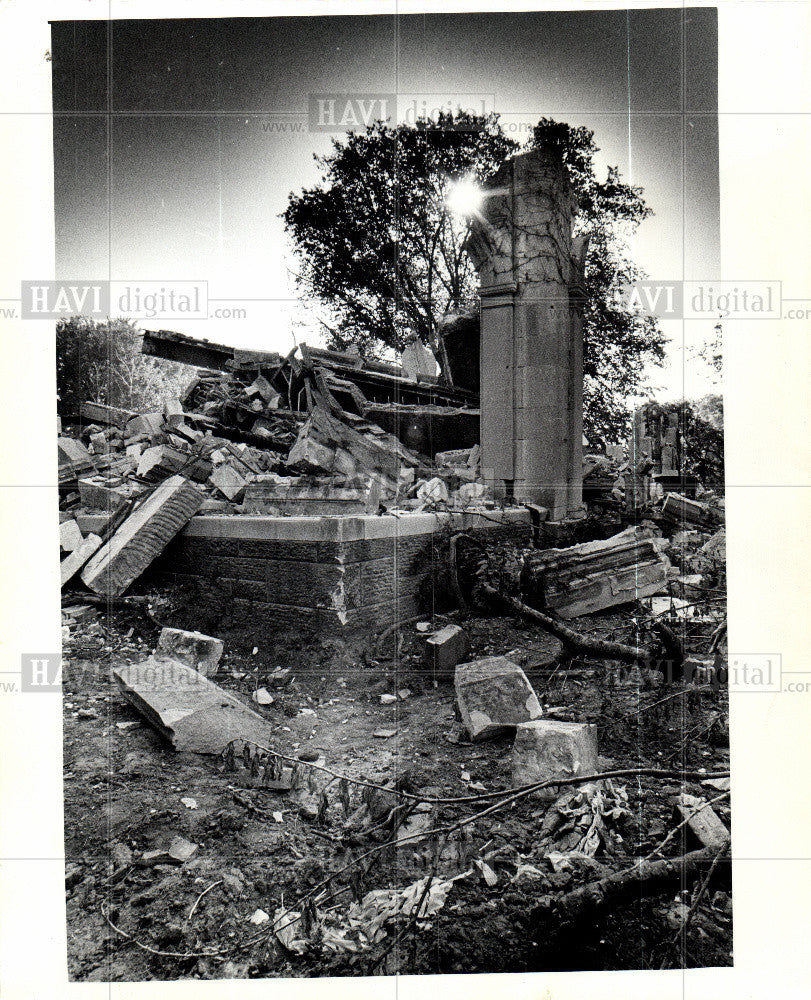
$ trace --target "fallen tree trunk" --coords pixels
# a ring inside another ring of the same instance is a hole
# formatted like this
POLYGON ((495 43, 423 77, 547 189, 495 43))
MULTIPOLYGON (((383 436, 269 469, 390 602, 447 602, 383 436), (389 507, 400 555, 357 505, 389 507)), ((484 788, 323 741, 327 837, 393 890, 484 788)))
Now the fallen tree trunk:
POLYGON ((501 593, 488 584, 481 584, 476 590, 485 597, 489 606, 496 608, 500 605, 538 624, 546 631, 559 639, 570 654, 578 654, 617 660, 633 664, 650 665, 657 659, 654 651, 646 647, 632 646, 616 642, 592 638, 584 635, 545 614, 530 607, 514 597, 501 593))
MULTIPOLYGON (((605 910, 615 908, 644 897, 657 896, 680 890, 690 880, 706 873, 729 846, 729 841, 721 847, 703 848, 676 858, 668 858, 656 861, 644 860, 629 868, 578 888, 560 897, 546 896, 532 912, 533 921, 540 923, 552 922, 558 929, 593 919, 605 910)), ((713 877, 728 884, 730 879, 730 863, 715 865, 713 877)))

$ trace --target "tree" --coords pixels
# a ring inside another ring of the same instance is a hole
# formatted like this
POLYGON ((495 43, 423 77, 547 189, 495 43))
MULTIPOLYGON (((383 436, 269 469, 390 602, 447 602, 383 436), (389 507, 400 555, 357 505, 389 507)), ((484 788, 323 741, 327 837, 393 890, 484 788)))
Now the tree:
POLYGON ((679 434, 682 439, 682 472, 689 476, 695 476, 706 488, 724 491, 724 479, 723 398, 719 395, 712 394, 695 401, 682 400, 663 404, 664 413, 678 413, 679 434))
POLYGON ((723 368, 723 330, 721 322, 714 325, 713 334, 698 351, 698 355, 714 372, 712 379, 714 385, 720 385, 723 368))
POLYGON ((58 320, 56 329, 57 393, 60 413, 78 415, 81 401, 93 401, 135 410, 152 409, 161 405, 167 399, 180 394, 187 379, 183 366, 142 355, 140 351, 142 336, 131 321, 122 318, 99 322, 83 317, 58 320))
POLYGON ((401 350, 410 335, 436 347, 438 325, 444 316, 475 302, 476 273, 463 245, 470 226, 467 219, 446 210, 446 198, 451 184, 464 178, 483 183, 518 145, 502 133, 496 115, 442 114, 437 120, 420 120, 416 126, 390 126, 380 121, 333 144, 332 154, 315 158, 323 172, 320 185, 291 197, 283 219, 301 257, 300 281, 305 292, 329 304, 333 322, 327 326, 331 344, 341 350, 354 343, 366 353, 384 346, 401 350))
MULTIPOLYGON (((406 126, 378 123, 334 141, 331 154, 315 158, 323 172, 320 184, 291 197, 283 219, 301 259, 300 286, 329 310, 331 322, 327 323, 330 344, 342 350, 354 343, 366 354, 385 346, 401 350, 409 335, 438 347, 437 330, 444 317, 476 304, 477 275, 464 248, 470 221, 447 210, 446 199, 451 184, 464 180, 482 184, 518 146, 503 133, 497 115, 478 116, 460 112, 406 126)), ((616 168, 609 168, 605 180, 598 181, 592 161, 597 150, 592 131, 543 118, 534 129, 528 146, 551 145, 560 152, 574 188, 578 207, 575 230, 590 236, 586 267, 587 302, 584 318, 584 406, 586 435, 620 441, 628 431, 628 396, 643 392, 643 372, 648 363, 662 363, 664 340, 654 319, 639 314, 617 299, 616 289, 643 276, 628 257, 627 238, 650 213, 640 188, 624 184, 616 168)))
POLYGON ((585 269, 586 301, 584 311, 584 432, 590 440, 603 439, 616 442, 626 439, 629 427, 628 396, 644 393, 643 378, 647 365, 663 363, 665 339, 655 319, 630 308, 616 292, 645 277, 629 256, 628 239, 643 220, 653 213, 644 200, 642 188, 623 183, 616 167, 608 167, 605 181, 598 180, 594 167, 594 156, 598 151, 592 130, 543 118, 534 129, 528 146, 553 148, 558 151, 568 172, 578 205, 574 226, 575 234, 589 236, 585 269))

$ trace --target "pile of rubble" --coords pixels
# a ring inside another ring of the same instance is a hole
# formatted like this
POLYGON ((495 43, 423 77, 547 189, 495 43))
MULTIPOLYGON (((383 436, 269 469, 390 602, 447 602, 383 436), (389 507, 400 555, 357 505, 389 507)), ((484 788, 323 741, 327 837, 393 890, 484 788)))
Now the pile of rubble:
MULTIPOLYGON (((273 353, 240 351, 173 333, 148 333, 144 339, 144 353, 199 366, 183 396, 167 401, 160 411, 138 413, 98 403, 84 402, 76 419, 59 425, 59 476, 63 586, 80 571, 87 587, 109 597, 123 593, 196 513, 269 516, 377 513, 432 510, 484 510, 497 506, 481 477, 478 398, 468 389, 449 386, 433 375, 407 374, 397 366, 302 345, 283 358, 273 353), (75 518, 82 513, 104 514, 103 526, 84 536, 75 518)), ((599 532, 584 536, 601 540, 533 553, 529 584, 537 605, 568 618, 659 592, 673 575, 661 535, 672 537, 671 556, 686 585, 709 576, 708 586, 723 585, 723 499, 711 493, 696 498, 697 484, 688 483, 685 494, 664 491, 645 451, 643 469, 632 461, 636 437, 627 448, 609 445, 603 454, 586 454, 583 463, 584 499, 627 530, 603 541, 599 532)), ((568 544, 550 533, 551 545, 568 544)), ((543 522, 545 512, 535 507, 535 515, 543 522)))
POLYGON ((285 358, 263 352, 240 352, 173 334, 147 334, 144 351, 193 364, 214 360, 219 367, 198 370, 182 397, 167 401, 160 411, 138 413, 94 402, 84 402, 75 422, 59 422, 59 479, 63 553, 62 585, 94 557, 97 571, 85 570, 82 578, 89 587, 103 569, 107 595, 120 593, 195 513, 288 515, 382 513, 389 510, 463 509, 493 505, 480 478, 476 398, 470 391, 452 388, 429 376, 407 379, 396 366, 301 346, 285 358), (115 534, 138 538, 138 556, 121 573, 121 580, 111 586, 109 540, 115 534), (83 538, 74 517, 79 513, 103 513, 108 517, 102 534, 83 538))

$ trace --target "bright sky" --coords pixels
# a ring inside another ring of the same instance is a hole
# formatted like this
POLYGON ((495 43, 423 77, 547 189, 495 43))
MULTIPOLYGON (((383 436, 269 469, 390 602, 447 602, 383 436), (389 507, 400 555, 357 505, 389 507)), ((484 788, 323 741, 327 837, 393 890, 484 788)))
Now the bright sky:
MULTIPOLYGON (((288 351, 295 337, 315 342, 317 326, 297 298, 293 276, 297 267, 280 218, 290 194, 319 180, 312 154, 330 150, 330 134, 309 131, 307 115, 310 93, 397 92, 402 103, 480 101, 499 112, 510 134, 521 141, 542 115, 593 128, 600 149, 597 166, 617 165, 624 177, 642 186, 655 215, 641 226, 632 249, 637 262, 656 280, 718 278, 719 237, 716 21, 713 9, 678 10, 523 13, 113 22, 58 23, 53 27, 57 277, 208 281, 210 318, 187 322, 182 332, 240 346, 288 351), (245 319, 215 317, 214 310, 245 309, 245 319), (111 91, 107 90, 108 49, 111 53, 111 91)), ((709 391, 708 370, 682 350, 709 337, 712 324, 670 324, 667 370, 651 373, 662 398, 709 391)))

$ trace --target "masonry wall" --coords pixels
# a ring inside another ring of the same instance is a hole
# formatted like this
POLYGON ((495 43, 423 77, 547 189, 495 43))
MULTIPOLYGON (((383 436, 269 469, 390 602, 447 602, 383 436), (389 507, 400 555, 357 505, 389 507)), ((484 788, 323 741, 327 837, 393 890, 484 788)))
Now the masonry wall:
POLYGON ((450 527, 494 540, 507 538, 527 543, 531 530, 528 511, 493 512, 490 518, 465 514, 424 514, 395 517, 224 518, 198 517, 171 543, 152 567, 151 580, 190 588, 211 615, 227 614, 230 620, 256 629, 299 628, 322 633, 353 631, 368 628, 379 629, 419 613, 430 613, 433 603, 432 584, 439 546, 450 527))

